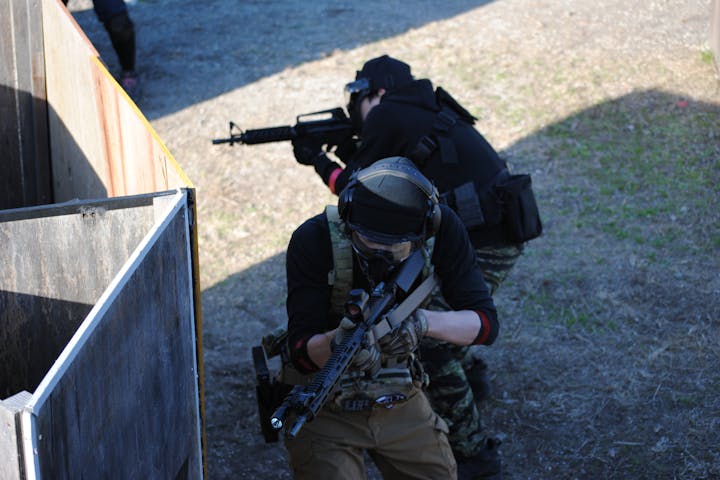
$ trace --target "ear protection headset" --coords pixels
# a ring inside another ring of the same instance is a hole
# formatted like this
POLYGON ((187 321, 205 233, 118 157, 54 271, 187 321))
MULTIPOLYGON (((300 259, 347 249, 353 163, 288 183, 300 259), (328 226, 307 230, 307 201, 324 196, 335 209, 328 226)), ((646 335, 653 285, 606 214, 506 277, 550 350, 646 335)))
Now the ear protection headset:
POLYGON ((341 219, 347 224, 351 216, 353 194, 358 185, 362 184, 377 176, 394 176, 407 181, 424 193, 427 198, 426 210, 423 231, 425 240, 430 238, 438 231, 441 221, 441 211, 439 205, 439 194, 433 183, 420 173, 412 162, 408 158, 398 156, 383 159, 364 169, 354 172, 345 188, 341 192, 338 199, 338 212, 341 219))

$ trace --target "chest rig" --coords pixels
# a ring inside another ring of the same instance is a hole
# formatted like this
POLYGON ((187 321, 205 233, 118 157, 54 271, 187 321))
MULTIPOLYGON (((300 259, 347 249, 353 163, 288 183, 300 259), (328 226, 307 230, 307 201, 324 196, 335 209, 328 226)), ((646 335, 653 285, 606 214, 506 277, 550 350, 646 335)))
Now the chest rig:
MULTIPOLYGON (((337 411, 364 411, 376 407, 391 408, 396 404, 404 402, 428 382, 428 378, 415 354, 401 358, 382 355, 381 368, 371 376, 367 376, 365 372, 349 371, 345 373, 331 399, 326 404, 327 408, 337 411)), ((335 205, 327 205, 325 213, 329 228, 333 260, 333 268, 328 274, 328 284, 331 288, 331 299, 329 309, 330 316, 339 320, 344 314, 345 304, 353 287, 353 254, 351 240, 335 205)), ((395 312, 388 315, 389 318, 378 324, 372 329, 376 339, 389 332, 398 321, 410 314, 412 309, 427 305, 430 291, 438 286, 431 260, 434 244, 434 237, 425 242, 422 251, 425 262, 422 274, 422 284, 408 297, 407 301, 397 307, 395 312), (423 303, 410 299, 415 295, 425 299, 423 303)), ((287 331, 285 327, 279 327, 262 339, 262 348, 269 359, 280 354, 281 360, 281 367, 275 380, 278 385, 309 385, 315 376, 301 373, 295 369, 290 359, 287 343, 287 331)))
MULTIPOLYGON (((346 411, 358 411, 367 410, 375 406, 390 408, 396 403, 401 403, 428 380, 415 356, 397 358, 382 355, 382 368, 369 379, 363 372, 349 371, 344 375, 335 398, 328 404, 330 409, 346 411)), ((328 283, 331 287, 330 315, 339 318, 343 316, 345 303, 353 286, 353 253, 350 237, 335 205, 328 205, 325 210, 329 228, 333 259, 333 270, 328 273, 328 283)), ((422 252, 425 260, 422 276, 423 281, 434 274, 431 259, 434 243, 434 237, 425 242, 422 252)), ((377 338, 387 332, 387 327, 379 326, 374 330, 377 338)))

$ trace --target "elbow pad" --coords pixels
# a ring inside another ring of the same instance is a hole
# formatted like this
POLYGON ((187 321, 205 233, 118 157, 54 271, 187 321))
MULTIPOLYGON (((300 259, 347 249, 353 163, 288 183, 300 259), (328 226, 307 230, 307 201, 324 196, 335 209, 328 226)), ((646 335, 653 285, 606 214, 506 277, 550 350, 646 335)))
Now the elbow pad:
POLYGON ((310 358, 307 349, 307 344, 311 336, 312 335, 307 336, 295 341, 293 344, 289 345, 290 359, 292 363, 299 372, 306 374, 313 373, 319 370, 319 368, 310 358))
POLYGON ((493 343, 497 337, 499 331, 497 320, 491 321, 486 313, 478 310, 475 311, 479 318, 481 326, 476 337, 471 344, 476 345, 489 345, 493 343))

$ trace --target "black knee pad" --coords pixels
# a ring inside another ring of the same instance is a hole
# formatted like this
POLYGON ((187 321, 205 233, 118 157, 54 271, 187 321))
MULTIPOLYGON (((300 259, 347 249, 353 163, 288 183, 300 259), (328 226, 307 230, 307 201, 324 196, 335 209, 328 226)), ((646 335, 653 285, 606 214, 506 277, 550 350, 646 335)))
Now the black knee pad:
POLYGON ((111 17, 111 18, 103 23, 108 33, 112 39, 121 42, 127 42, 134 38, 134 25, 126 12, 111 17))

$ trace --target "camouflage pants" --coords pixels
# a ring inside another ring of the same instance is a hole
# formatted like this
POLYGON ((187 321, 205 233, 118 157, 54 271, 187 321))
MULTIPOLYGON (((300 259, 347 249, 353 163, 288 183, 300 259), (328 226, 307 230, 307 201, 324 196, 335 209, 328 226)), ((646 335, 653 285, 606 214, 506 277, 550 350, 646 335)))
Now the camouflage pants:
MULTIPOLYGON (((420 354, 423 366, 431 381, 426 392, 435 410, 445 421, 449 428, 448 438, 454 453, 462 457, 470 457, 478 454, 483 445, 483 428, 478 408, 466 372, 473 365, 472 358, 477 346, 458 346, 425 337, 420 344, 420 354)), ((476 250, 477 260, 492 295, 497 290, 522 252, 522 244, 495 248, 488 247, 476 250)), ((450 310, 445 301, 438 292, 432 296, 430 304, 427 308, 434 310, 450 310)))

